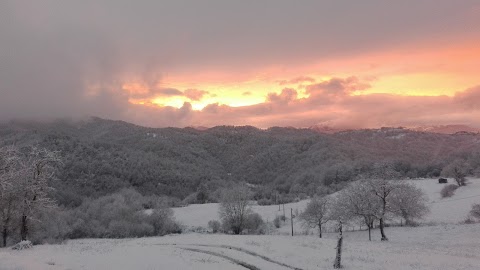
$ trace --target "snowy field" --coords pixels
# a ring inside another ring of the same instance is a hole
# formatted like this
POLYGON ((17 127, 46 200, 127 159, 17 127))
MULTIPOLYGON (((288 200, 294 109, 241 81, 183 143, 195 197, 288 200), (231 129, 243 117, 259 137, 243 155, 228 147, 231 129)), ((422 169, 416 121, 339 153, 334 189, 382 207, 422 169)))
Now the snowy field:
MULTIPOLYGON (((245 269, 275 270, 292 269, 332 269, 333 260, 335 255, 336 234, 326 233, 323 239, 312 236, 297 235, 293 237, 284 235, 240 236, 191 233, 187 234, 150 238, 111 240, 93 239, 69 241, 65 244, 36 246, 30 250, 18 251, 7 249, 0 249, 0 270, 72 269, 113 269, 117 270, 128 269, 150 270, 165 269, 222 269, 226 270, 245 269)), ((378 230, 373 231, 373 241, 369 243, 367 232, 363 231, 345 233, 343 261, 344 269, 368 270, 383 269, 398 270, 402 269, 449 270, 453 269, 472 270, 480 270, 480 224, 461 225, 473 203, 480 203, 480 180, 472 180, 469 186, 458 189, 452 198, 441 199, 439 193, 443 185, 437 184, 435 180, 411 180, 426 192, 430 200, 431 212, 424 221, 428 226, 410 228, 404 227, 390 227, 385 229, 390 241, 381 243, 378 230)), ((188 226, 205 226, 209 220, 218 219, 218 204, 196 205, 175 209, 176 219, 188 226)), ((278 206, 255 206, 254 210, 270 221, 277 215, 283 214, 283 208, 278 212, 278 206)), ((301 210, 305 207, 306 201, 285 205, 288 218, 290 208, 301 210)), ((284 226, 282 230, 289 232, 289 226, 284 226)), ((295 224, 297 232, 300 232, 299 224, 295 224)))
MULTIPOLYGON (((410 181, 423 190, 429 198, 430 202, 429 206, 431 211, 425 218, 425 222, 438 223, 436 224, 447 223, 457 223, 464 220, 471 208, 472 204, 476 203, 480 203, 480 179, 470 179, 468 185, 465 187, 461 187, 456 190, 454 196, 447 198, 441 198, 440 191, 444 186, 444 184, 438 184, 436 179, 423 179, 421 180, 412 180, 410 181)), ((449 183, 447 184, 455 184, 454 179, 448 179, 449 183)))
MULTIPOLYGON (((431 211, 422 222, 431 224, 456 223, 463 221, 467 216, 472 204, 476 203, 480 203, 480 179, 470 179, 468 186, 457 189, 454 196, 450 198, 441 198, 440 191, 445 185, 443 184, 438 184, 437 179, 417 179, 419 180, 408 180, 424 191, 428 198, 431 211)), ((195 205, 191 205, 186 207, 174 208, 175 219, 187 227, 207 227, 208 220, 218 220, 218 204, 212 203, 213 204, 195 205)), ((254 205, 252 208, 254 212, 259 213, 265 221, 271 221, 278 215, 283 215, 283 206, 279 208, 277 205, 263 206, 254 205)), ((292 208, 294 213, 298 210, 300 213, 306 206, 309 200, 306 200, 295 203, 285 204, 285 209, 286 217, 290 218, 290 209, 292 208)), ((450 184, 455 184, 454 180, 448 179, 450 184)))
MULTIPOLYGON (((174 215, 176 220, 188 227, 197 227, 199 226, 207 228, 208 221, 213 220, 219 220, 218 209, 219 205, 215 202, 210 204, 198 205, 190 205, 186 207, 174 208, 174 215)), ((251 210, 261 215, 264 221, 272 221, 277 216, 283 215, 283 208, 285 208, 285 214, 288 219, 291 213, 291 208, 294 212, 300 212, 304 210, 309 200, 305 200, 295 203, 290 203, 280 206, 280 211, 278 205, 271 205, 265 206, 253 205, 251 210)))
MULTIPOLYGON (((284 236, 278 235, 246 236, 186 234, 154 238, 114 240, 74 240, 62 245, 35 246, 32 250, 16 251, 4 249, 0 251, 0 269, 5 270, 44 269, 113 269, 117 270, 142 269, 150 270, 171 269, 193 270, 198 269, 222 269, 226 270, 245 269, 277 270, 292 269, 332 269, 336 241, 334 234, 326 234, 326 240, 311 236, 284 236)), ((390 242, 379 242, 379 232, 374 231, 374 242, 367 241, 367 232, 354 232, 345 234, 343 261, 345 269, 368 270, 400 269, 443 270, 459 269, 466 270, 478 270, 480 266, 480 224, 472 225, 445 225, 411 228, 399 227, 386 229, 390 242)))

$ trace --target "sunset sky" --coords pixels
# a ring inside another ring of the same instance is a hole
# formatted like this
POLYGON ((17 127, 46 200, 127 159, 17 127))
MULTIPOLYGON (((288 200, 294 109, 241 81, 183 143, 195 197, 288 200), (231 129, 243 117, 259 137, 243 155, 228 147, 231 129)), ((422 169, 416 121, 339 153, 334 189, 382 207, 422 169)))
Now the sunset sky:
POLYGON ((0 1, 0 121, 14 118, 43 119, 95 116, 122 120, 153 127, 177 126, 253 125, 262 128, 273 126, 308 127, 314 125, 325 125, 341 128, 372 128, 384 126, 412 126, 458 124, 480 127, 480 0, 410 0, 403 1, 373 0, 351 1, 327 0, 303 1, 281 0, 130 1, 118 0, 92 1, 0 1))

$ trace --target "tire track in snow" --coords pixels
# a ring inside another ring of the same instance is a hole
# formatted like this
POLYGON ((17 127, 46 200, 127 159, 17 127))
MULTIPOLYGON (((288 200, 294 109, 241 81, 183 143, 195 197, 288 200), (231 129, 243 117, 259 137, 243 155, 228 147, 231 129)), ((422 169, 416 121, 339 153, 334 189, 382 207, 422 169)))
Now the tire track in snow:
POLYGON ((212 245, 198 244, 195 246, 215 247, 223 248, 227 249, 231 249, 248 254, 262 259, 269 262, 294 270, 303 270, 303 269, 291 266, 281 262, 277 261, 265 256, 246 249, 241 248, 227 245, 212 245))
MULTIPOLYGON (((296 267, 277 261, 265 256, 252 251, 246 249, 233 246, 225 245, 217 245, 197 244, 179 244, 182 245, 189 246, 210 247, 220 248, 234 250, 253 256, 264 260, 265 261, 284 267, 294 270, 302 270, 304 269, 296 267)), ((163 245, 178 245, 176 244, 160 244, 163 245)))
POLYGON ((253 265, 247 263, 219 253, 211 251, 192 248, 177 247, 183 250, 194 252, 197 252, 211 255, 219 257, 225 259, 250 270, 261 270, 261 269, 253 265))

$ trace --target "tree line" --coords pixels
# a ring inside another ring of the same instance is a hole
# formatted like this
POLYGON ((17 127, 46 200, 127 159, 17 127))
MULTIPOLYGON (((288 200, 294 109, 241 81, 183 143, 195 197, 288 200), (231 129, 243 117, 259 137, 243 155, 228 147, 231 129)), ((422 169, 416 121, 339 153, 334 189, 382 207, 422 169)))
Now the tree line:
POLYGON ((332 134, 321 134, 310 129, 274 128, 263 130, 252 127, 240 127, 222 126, 204 130, 169 128, 156 129, 137 126, 123 122, 94 118, 86 121, 59 121, 48 123, 12 122, 0 125, 0 146, 16 145, 21 146, 35 145, 59 153, 63 164, 58 170, 57 181, 51 184, 56 190, 54 197, 59 205, 71 208, 79 207, 85 199, 102 197, 130 187, 144 196, 163 196, 172 205, 183 205, 193 203, 220 202, 221 190, 235 183, 247 182, 255 186, 253 193, 254 199, 264 204, 274 204, 280 200, 289 201, 319 194, 329 194, 344 188, 348 183, 374 171, 376 162, 388 161, 401 178, 438 177, 447 171, 449 164, 456 162, 465 164, 464 168, 466 175, 480 175, 480 148, 477 134, 448 135, 409 131, 405 129, 356 130, 332 134))
POLYGON ((180 227, 174 220, 173 212, 163 198, 154 195, 150 196, 144 196, 132 188, 126 188, 110 194, 96 198, 85 198, 77 208, 67 208, 58 205, 54 198, 57 191, 52 187, 58 179, 57 175, 63 164, 60 154, 37 146, 21 147, 9 146, 0 149, 0 213, 1 247, 12 243, 30 240, 35 243, 52 242, 60 241, 64 239, 85 238, 113 238, 155 236, 182 231, 180 227))
POLYGON ((393 171, 388 169, 386 165, 380 165, 381 169, 379 174, 350 183, 347 187, 333 196, 315 197, 311 199, 301 217, 305 224, 313 228, 318 228, 320 239, 322 236, 322 225, 328 223, 351 224, 364 225, 368 230, 369 240, 371 240, 371 232, 375 222, 379 222, 379 229, 382 241, 388 240, 385 230, 385 225, 387 221, 401 220, 401 222, 408 226, 414 225, 416 220, 420 219, 429 212, 426 196, 421 189, 417 188, 414 184, 401 180, 393 180, 397 174, 393 171))

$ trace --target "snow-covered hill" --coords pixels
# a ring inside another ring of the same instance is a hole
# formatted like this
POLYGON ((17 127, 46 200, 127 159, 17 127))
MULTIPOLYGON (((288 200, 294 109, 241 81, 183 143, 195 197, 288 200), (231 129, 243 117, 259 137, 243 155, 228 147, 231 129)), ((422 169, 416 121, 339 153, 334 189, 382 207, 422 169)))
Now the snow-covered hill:
MULTIPOLYGON (((473 203, 480 203, 480 179, 470 179, 468 186, 458 188, 453 197, 441 199, 440 191, 444 186, 444 184, 438 184, 437 179, 419 179, 417 180, 408 180, 423 190, 429 199, 430 212, 422 222, 430 224, 447 223, 455 224, 464 221, 473 203)), ((208 220, 219 220, 218 211, 219 204, 214 203, 210 204, 204 204, 190 205, 186 207, 174 208, 175 219, 188 228, 195 227, 202 227, 207 228, 208 220)), ((283 215, 283 204, 280 208, 276 205, 265 206, 253 205, 252 210, 260 214, 265 221, 272 221, 277 215, 283 215)), ((304 200, 300 202, 285 204, 285 209, 286 217, 290 218, 290 208, 295 213, 302 212, 305 208, 309 200, 304 200)), ((301 229, 299 224, 296 224, 297 230, 301 229)), ((450 183, 454 183, 453 179, 448 179, 450 183)))
MULTIPOLYGON (((453 196, 449 198, 441 198, 440 192, 445 184, 438 184, 437 179, 424 179, 420 180, 412 180, 412 182, 423 190, 430 200, 430 213, 425 218, 424 222, 431 223, 448 223, 455 224, 464 221, 470 210, 473 203, 480 203, 480 179, 469 179, 469 184, 466 186, 458 188, 453 196)), ((455 184, 454 179, 448 179, 449 184, 455 184)))

